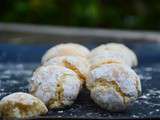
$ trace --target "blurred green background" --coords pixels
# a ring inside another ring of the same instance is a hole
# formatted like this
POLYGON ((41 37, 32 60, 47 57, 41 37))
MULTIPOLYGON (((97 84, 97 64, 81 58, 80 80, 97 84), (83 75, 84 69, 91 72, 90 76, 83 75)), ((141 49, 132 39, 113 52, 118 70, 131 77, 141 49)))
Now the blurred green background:
POLYGON ((63 26, 94 27, 109 28, 124 29, 128 29, 151 30, 160 30, 160 0, 1 0, 0 5, 0 22, 13 22, 28 23, 41 24, 58 25, 63 26))

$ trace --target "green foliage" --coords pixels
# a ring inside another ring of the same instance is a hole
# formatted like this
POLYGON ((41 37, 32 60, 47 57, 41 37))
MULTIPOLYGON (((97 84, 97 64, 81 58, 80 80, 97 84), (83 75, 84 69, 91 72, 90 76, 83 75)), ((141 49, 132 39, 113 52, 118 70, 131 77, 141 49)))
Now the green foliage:
POLYGON ((42 24, 61 25, 68 26, 91 27, 115 28, 122 29, 149 29, 160 30, 160 0, 2 0, 0 7, 0 21, 9 22, 16 22, 29 23, 42 24))

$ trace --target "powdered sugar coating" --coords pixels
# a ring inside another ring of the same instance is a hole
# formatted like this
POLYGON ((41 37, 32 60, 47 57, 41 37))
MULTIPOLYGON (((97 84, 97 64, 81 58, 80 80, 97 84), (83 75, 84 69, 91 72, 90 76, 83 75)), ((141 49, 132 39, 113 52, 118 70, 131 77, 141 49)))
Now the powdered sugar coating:
POLYGON ((79 94, 80 88, 79 80, 78 82, 77 80, 73 86, 73 84, 74 80, 69 78, 68 76, 66 79, 67 80, 62 81, 65 83, 63 83, 64 95, 64 104, 70 105, 71 104, 75 101, 72 101, 76 99, 78 94, 79 94))
MULTIPOLYGON (((90 71, 90 78, 87 82, 88 89, 90 89, 92 94, 93 95, 91 95, 93 99, 97 99, 95 101, 97 102, 97 100, 100 102, 106 101, 106 103, 107 105, 109 101, 106 100, 109 100, 106 93, 103 91, 108 91, 107 89, 111 87, 112 88, 115 90, 116 90, 116 94, 118 94, 125 99, 123 99, 123 103, 126 103, 124 104, 120 104, 125 106, 121 108, 125 108, 141 94, 141 87, 140 80, 138 76, 129 66, 123 64, 119 64, 113 63, 112 64, 108 64, 102 65, 90 71), (96 95, 98 97, 96 92, 95 91, 97 91, 97 88, 99 92, 105 94, 106 96, 106 97, 100 97, 104 95, 100 95, 98 96, 101 98, 95 98, 96 95), (103 89, 101 91, 100 87, 102 87, 103 85, 103 89), (94 90, 94 93, 93 91, 94 90)), ((115 95, 115 92, 110 92, 108 93, 113 93, 113 95, 115 95)), ((113 103, 113 108, 116 107, 113 103)), ((106 109, 110 110, 107 106, 106 109)), ((121 109, 116 108, 119 110, 121 109)), ((112 96, 110 95, 108 95, 108 96, 112 96)), ((113 96, 114 99, 115 96, 113 96)), ((98 103, 101 104, 103 103, 98 103)))
POLYGON ((67 68, 61 66, 49 65, 45 65, 47 66, 42 66, 37 69, 33 74, 33 76, 30 82, 30 86, 31 86, 30 92, 35 96, 39 98, 48 105, 49 104, 49 108, 53 108, 52 101, 55 102, 55 100, 54 99, 58 100, 56 102, 64 103, 62 106, 58 104, 56 107, 61 107, 66 105, 63 100, 65 99, 65 95, 67 94, 71 95, 67 100, 68 102, 73 103, 74 99, 69 99, 72 98, 76 98, 79 92, 80 88, 80 80, 79 80, 77 75, 71 70, 67 68), (61 102, 59 99, 57 99, 57 91, 59 92, 58 95, 61 94, 63 98, 61 102), (68 90, 67 87, 74 88, 74 92, 73 90, 71 91, 68 90), (62 87, 59 91, 57 87, 57 86, 61 86, 62 87), (68 94, 71 92, 72 92, 72 94, 68 94), (68 86, 66 87, 64 86, 68 86), (47 102, 51 102, 49 103, 47 102))
POLYGON ((138 86, 137 86, 137 82, 140 83, 140 80, 137 74, 129 67, 123 64, 117 64, 114 63, 110 64, 106 64, 92 70, 91 72, 91 76, 92 78, 90 80, 89 84, 93 84, 93 85, 95 84, 97 79, 102 79, 108 81, 115 81, 119 86, 124 93, 129 96, 138 96, 138 91, 141 91, 141 84, 138 84, 138 86), (139 90, 136 89, 139 88, 139 90))
POLYGON ((111 87, 107 89, 102 86, 99 86, 95 87, 95 88, 91 90, 91 97, 94 101, 96 103, 102 108, 106 109, 106 108, 110 111, 115 111, 124 110, 126 107, 123 101, 123 97, 118 93, 111 87))
POLYGON ((103 64, 116 63, 128 64, 128 62, 126 60, 124 55, 119 52, 115 51, 102 51, 104 52, 100 51, 99 54, 97 51, 97 54, 91 58, 89 60, 91 65, 91 69, 92 69, 99 66, 103 64))
POLYGON ((106 44, 103 44, 95 48, 91 51, 90 58, 91 58, 96 55, 100 53, 100 52, 107 51, 116 51, 120 53, 124 56, 125 56, 126 61, 125 59, 126 62, 127 60, 127 64, 132 67, 132 66, 136 66, 138 63, 137 57, 133 51, 126 46, 122 44, 116 43, 110 43, 106 44))
POLYGON ((17 93, 13 93, 5 97, 1 100, 0 109, 1 107, 2 116, 6 118, 6 117, 21 118, 25 118, 32 117, 47 113, 48 110, 47 109, 45 105, 42 101, 35 97, 29 94, 20 92, 15 92, 17 93))
POLYGON ((43 64, 44 65, 58 65, 67 67, 67 68, 72 70, 77 73, 77 74, 81 79, 82 77, 84 81, 85 80, 88 78, 89 68, 90 70, 90 65, 87 59, 83 57, 77 56, 59 56, 61 57, 57 57, 50 59, 43 64))
POLYGON ((73 43, 68 43, 64 44, 60 44, 55 46, 51 48, 43 55, 42 59, 42 63, 43 63, 48 60, 54 57, 59 56, 73 55, 78 56, 84 57, 88 57, 89 53, 90 53, 89 49, 79 44, 73 43))
POLYGON ((9 95, 5 97, 1 100, 2 102, 5 101, 11 101, 16 103, 21 102, 26 105, 32 105, 33 104, 36 99, 37 101, 37 98, 29 94, 20 92, 16 92, 18 93, 14 93, 9 95))

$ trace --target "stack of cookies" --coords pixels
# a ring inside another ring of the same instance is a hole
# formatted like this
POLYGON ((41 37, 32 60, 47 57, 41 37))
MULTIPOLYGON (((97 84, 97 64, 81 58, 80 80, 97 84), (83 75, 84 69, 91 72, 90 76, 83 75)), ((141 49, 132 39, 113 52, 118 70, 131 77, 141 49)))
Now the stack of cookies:
POLYGON ((42 58, 42 65, 34 71, 33 76, 30 82, 31 89, 30 90, 31 94, 39 98, 46 104, 49 109, 58 108, 62 108, 66 106, 71 105, 77 97, 80 90, 83 86, 83 83, 84 85, 87 78, 88 80, 88 74, 90 69, 90 65, 87 59, 89 55, 90 51, 85 47, 78 44, 69 43, 65 44, 62 44, 55 46, 47 51, 42 58))
POLYGON ((66 43, 57 45, 51 48, 46 52, 42 58, 41 65, 33 72, 33 76, 29 82, 29 94, 20 92, 14 93, 3 98, 0 103, 0 112, 3 117, 7 117, 26 118, 36 116, 47 113, 48 109, 62 108, 66 106, 69 106, 74 103, 81 89, 85 87, 90 91, 90 95, 94 102, 101 107, 109 111, 113 111, 115 112, 124 110, 128 108, 138 97, 141 93, 141 85, 140 80, 138 76, 132 68, 138 64, 136 55, 133 51, 124 45, 116 43, 110 43, 99 46, 91 51, 87 48, 81 45, 73 43, 66 43))
POLYGON ((138 64, 136 55, 135 54, 132 50, 125 46, 126 45, 115 43, 109 43, 107 44, 101 45, 96 48, 92 50, 89 56, 90 66, 89 78, 86 83, 87 88, 91 91, 90 92, 91 97, 94 101, 96 103, 101 107, 106 109, 110 111, 120 111, 124 110, 133 103, 141 93, 141 85, 139 77, 131 67, 133 67, 137 65, 138 64))

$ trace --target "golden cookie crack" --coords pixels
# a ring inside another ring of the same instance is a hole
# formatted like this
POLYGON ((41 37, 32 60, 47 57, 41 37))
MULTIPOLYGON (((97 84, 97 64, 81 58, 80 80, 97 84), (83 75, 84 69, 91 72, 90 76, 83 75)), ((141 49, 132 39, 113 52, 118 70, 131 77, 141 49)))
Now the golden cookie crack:
POLYGON ((91 70, 101 66, 102 65, 106 64, 110 64, 115 63, 120 64, 121 62, 110 60, 103 62, 97 65, 93 65, 91 66, 91 70))
POLYGON ((141 86, 138 84, 141 84, 137 81, 139 80, 136 80, 136 86, 135 84, 136 88, 136 89, 139 97, 140 94, 141 96, 141 91, 140 91, 138 86, 141 86))
POLYGON ((53 108, 60 108, 58 107, 63 106, 63 98, 64 94, 63 96, 64 92, 63 85, 64 76, 63 74, 57 82, 56 91, 55 93, 55 97, 49 100, 47 106, 52 109, 53 108))
MULTIPOLYGON (((31 106, 35 106, 36 107, 37 106, 35 102, 31 105, 27 105, 22 103, 13 103, 10 101, 9 101, 3 106, 2 107, 3 111, 2 116, 6 117, 4 116, 10 116, 11 113, 14 109, 13 108, 17 109, 15 108, 19 109, 20 114, 22 118, 25 118, 25 115, 26 117, 29 111, 33 112, 31 108, 33 107, 31 106)), ((38 112, 38 109, 37 110, 38 112)))
POLYGON ((113 87, 116 91, 118 93, 122 96, 123 100, 123 103, 126 104, 128 103, 129 99, 129 97, 123 92, 119 86, 114 80, 108 81, 104 79, 97 79, 95 85, 97 85, 109 87, 113 87))
POLYGON ((86 78, 79 70, 79 69, 74 66, 70 63, 67 61, 65 60, 63 61, 65 66, 66 67, 74 71, 78 76, 82 82, 83 83, 86 79, 86 78))

